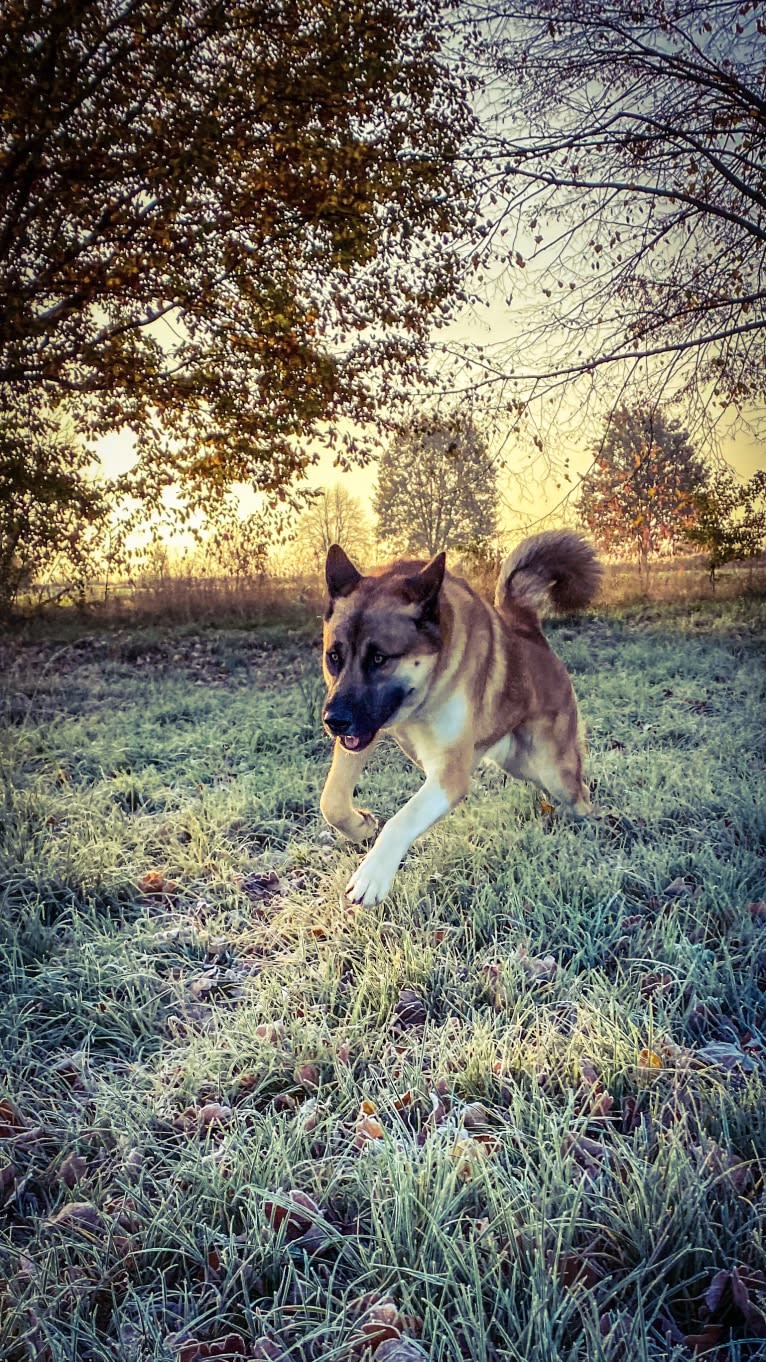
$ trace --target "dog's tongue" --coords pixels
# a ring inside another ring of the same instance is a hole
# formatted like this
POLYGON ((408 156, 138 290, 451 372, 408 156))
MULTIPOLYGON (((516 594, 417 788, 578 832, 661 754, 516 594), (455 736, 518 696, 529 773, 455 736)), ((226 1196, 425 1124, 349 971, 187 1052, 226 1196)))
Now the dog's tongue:
POLYGON ((352 751, 361 750, 367 747, 374 737, 374 732, 366 732, 359 735, 343 735, 340 740, 343 746, 347 749, 352 751))

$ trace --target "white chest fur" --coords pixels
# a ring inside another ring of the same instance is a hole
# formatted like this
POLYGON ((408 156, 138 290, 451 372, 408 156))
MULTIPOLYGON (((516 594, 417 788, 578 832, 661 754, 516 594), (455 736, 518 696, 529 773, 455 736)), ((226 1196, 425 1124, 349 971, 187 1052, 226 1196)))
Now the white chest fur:
POLYGON ((468 716, 468 705, 465 697, 460 691, 451 695, 429 718, 407 726, 407 742, 414 751, 418 762, 427 772, 439 766, 444 755, 465 733, 468 716))

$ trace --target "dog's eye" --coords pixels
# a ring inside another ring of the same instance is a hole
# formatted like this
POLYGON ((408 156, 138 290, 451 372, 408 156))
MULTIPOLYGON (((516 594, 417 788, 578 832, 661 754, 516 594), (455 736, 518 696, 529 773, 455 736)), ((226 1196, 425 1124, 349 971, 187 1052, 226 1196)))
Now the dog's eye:
POLYGON ((339 668, 341 663, 340 653, 335 647, 327 652, 327 661, 330 666, 334 668, 339 668))
POLYGON ((374 667, 381 667, 388 659, 381 651, 374 651, 371 657, 371 662, 374 667))

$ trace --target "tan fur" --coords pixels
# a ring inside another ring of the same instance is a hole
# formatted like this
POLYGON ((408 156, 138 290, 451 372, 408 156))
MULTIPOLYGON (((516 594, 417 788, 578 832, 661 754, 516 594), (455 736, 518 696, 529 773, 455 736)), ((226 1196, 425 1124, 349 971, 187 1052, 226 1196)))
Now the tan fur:
POLYGON ((377 742, 377 738, 366 752, 358 755, 347 751, 336 741, 331 768, 320 801, 320 809, 325 820, 350 840, 356 842, 363 841, 374 835, 377 826, 374 817, 366 810, 354 808, 353 801, 355 787, 364 764, 377 742))
MULTIPOLYGON (((418 628, 419 604, 409 598, 414 587, 436 564, 397 563, 356 581, 349 591, 333 600, 325 626, 325 674, 332 696, 342 685, 365 688, 364 651, 370 639, 383 655, 405 653, 383 664, 382 677, 411 691, 383 730, 390 733, 406 754, 426 771, 426 784, 389 823, 350 881, 350 896, 369 904, 384 896, 396 869, 411 841, 465 796, 476 763, 492 759, 515 777, 530 780, 580 815, 591 808, 583 777, 583 751, 574 692, 567 671, 544 638, 535 608, 545 587, 561 606, 585 605, 596 591, 600 571, 590 546, 579 536, 559 532, 525 541, 503 565, 494 606, 482 599, 466 582, 446 572, 431 618, 418 628), (332 648, 340 648, 345 663, 340 677, 331 675, 326 659, 332 648)), ((362 752, 347 751, 337 739, 332 765, 320 804, 326 820, 352 840, 364 840, 374 828, 371 814, 353 807, 354 788, 378 737, 362 752)))

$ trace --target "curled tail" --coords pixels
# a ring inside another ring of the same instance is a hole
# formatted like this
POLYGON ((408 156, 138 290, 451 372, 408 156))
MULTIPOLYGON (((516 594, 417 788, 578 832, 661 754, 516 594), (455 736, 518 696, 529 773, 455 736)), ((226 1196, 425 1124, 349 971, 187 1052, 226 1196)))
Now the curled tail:
POLYGON ((540 612, 548 603, 561 612, 582 609, 594 599, 601 581, 602 569, 591 544, 580 534, 567 530, 544 531, 526 539, 505 559, 499 575, 495 595, 495 604, 499 610, 516 602, 540 612))

